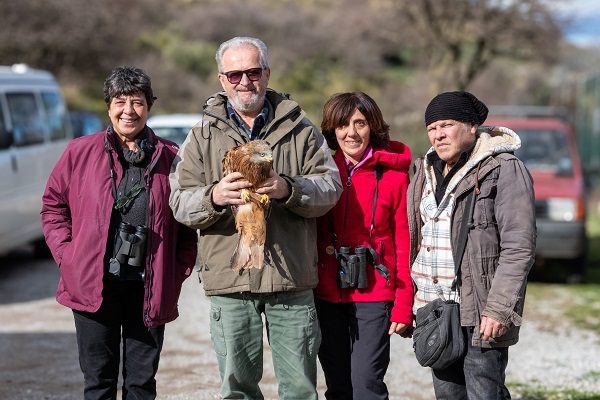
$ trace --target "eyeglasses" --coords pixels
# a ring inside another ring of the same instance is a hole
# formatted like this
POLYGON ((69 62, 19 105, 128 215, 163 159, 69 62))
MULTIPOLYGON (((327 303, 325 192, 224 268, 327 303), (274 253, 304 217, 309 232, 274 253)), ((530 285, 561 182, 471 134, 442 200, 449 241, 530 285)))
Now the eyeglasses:
POLYGON ((250 81, 257 81, 261 78, 262 74, 263 68, 251 68, 243 71, 237 70, 226 72, 222 72, 222 75, 225 75, 231 84, 237 84, 241 81, 244 74, 247 76, 250 81))
POLYGON ((117 210, 124 208, 136 198, 144 189, 140 182, 136 182, 132 188, 124 195, 120 197, 115 201, 114 208, 117 210))

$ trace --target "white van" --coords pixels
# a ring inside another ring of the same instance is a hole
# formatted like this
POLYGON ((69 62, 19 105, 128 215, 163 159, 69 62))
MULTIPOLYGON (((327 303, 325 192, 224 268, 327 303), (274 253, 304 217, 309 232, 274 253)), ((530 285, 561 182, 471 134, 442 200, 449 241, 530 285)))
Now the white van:
POLYGON ((25 244, 31 243, 35 245, 37 251, 45 251, 40 215, 43 194, 50 172, 62 154, 72 136, 71 128, 65 103, 59 87, 53 76, 48 71, 34 70, 20 63, 12 66, 0 66, 0 255, 25 244))

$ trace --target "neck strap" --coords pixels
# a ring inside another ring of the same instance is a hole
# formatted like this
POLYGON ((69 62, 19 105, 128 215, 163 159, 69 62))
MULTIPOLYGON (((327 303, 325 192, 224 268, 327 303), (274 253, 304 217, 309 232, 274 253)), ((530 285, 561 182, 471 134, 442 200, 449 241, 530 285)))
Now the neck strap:
POLYGON ((116 202, 117 196, 117 191, 115 179, 114 174, 114 163, 112 157, 110 153, 110 145, 107 139, 105 142, 105 150, 107 154, 109 165, 110 175, 111 179, 112 193, 114 199, 116 202))

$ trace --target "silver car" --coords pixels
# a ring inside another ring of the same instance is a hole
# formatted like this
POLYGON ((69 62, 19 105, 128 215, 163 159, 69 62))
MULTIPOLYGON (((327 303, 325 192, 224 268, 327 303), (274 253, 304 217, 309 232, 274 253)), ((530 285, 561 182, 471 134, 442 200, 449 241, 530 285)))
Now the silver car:
POLYGON ((158 136, 172 141, 180 145, 183 143, 192 127, 202 120, 203 114, 164 114, 162 115, 154 115, 148 118, 147 124, 158 136))

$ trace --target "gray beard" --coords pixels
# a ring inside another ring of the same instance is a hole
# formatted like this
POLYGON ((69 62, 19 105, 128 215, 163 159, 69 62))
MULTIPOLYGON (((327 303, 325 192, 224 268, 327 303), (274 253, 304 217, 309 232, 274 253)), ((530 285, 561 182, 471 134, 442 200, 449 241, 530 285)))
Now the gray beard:
POLYGON ((234 109, 245 113, 254 111, 258 112, 262 109, 265 99, 265 93, 259 94, 249 103, 242 103, 237 97, 229 99, 234 109))

